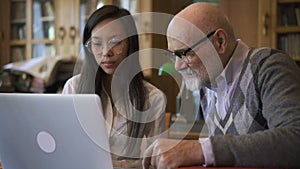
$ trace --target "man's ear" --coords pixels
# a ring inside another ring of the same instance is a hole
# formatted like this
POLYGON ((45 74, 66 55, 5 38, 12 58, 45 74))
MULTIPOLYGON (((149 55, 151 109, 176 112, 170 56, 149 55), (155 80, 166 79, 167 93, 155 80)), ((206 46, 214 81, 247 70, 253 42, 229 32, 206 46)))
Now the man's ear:
POLYGON ((220 54, 224 54, 226 51, 228 44, 228 37, 226 32, 222 29, 218 29, 215 36, 216 36, 217 40, 215 41, 216 45, 217 49, 216 47, 218 53, 220 54))

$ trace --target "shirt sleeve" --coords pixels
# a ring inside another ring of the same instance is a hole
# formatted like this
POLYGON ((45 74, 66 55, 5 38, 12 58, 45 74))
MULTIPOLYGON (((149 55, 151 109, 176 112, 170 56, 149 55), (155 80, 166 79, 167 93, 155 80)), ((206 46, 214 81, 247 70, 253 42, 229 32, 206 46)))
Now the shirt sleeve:
POLYGON ((204 166, 213 166, 215 162, 214 155, 212 150, 212 146, 211 142, 209 138, 199 138, 199 143, 201 144, 202 150, 204 156, 205 162, 204 166))

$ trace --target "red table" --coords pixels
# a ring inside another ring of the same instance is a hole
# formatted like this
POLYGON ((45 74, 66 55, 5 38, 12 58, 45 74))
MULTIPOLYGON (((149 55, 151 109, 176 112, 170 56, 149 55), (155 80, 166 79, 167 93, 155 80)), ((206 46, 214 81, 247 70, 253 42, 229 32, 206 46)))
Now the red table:
POLYGON ((181 167, 177 169, 276 169, 274 168, 268 168, 258 167, 254 168, 244 167, 209 167, 197 166, 194 166, 190 167, 181 167))

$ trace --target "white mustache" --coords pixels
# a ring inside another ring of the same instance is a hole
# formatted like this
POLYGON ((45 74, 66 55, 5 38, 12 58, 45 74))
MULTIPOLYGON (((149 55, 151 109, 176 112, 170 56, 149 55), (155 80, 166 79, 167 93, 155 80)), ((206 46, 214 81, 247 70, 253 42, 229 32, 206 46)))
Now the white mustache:
POLYGON ((190 68, 186 68, 182 70, 177 71, 180 73, 184 76, 194 76, 198 74, 190 68))
POLYGON ((201 81, 201 80, 197 73, 191 69, 189 68, 187 68, 179 71, 181 75, 182 75, 186 85, 186 88, 191 91, 194 91, 200 89, 201 83, 200 85, 201 81))

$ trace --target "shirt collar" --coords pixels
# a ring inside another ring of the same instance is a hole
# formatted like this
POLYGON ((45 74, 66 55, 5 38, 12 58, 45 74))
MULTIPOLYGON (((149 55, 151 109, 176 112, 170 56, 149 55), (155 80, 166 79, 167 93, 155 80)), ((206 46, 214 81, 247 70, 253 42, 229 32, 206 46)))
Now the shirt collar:
POLYGON ((228 63, 225 67, 224 69, 219 76, 217 76, 215 80, 216 80, 217 88, 212 90, 216 91, 223 90, 232 84, 235 78, 236 79, 237 78, 241 71, 243 63, 250 49, 246 44, 239 39, 236 41, 238 42, 237 46, 228 63))

